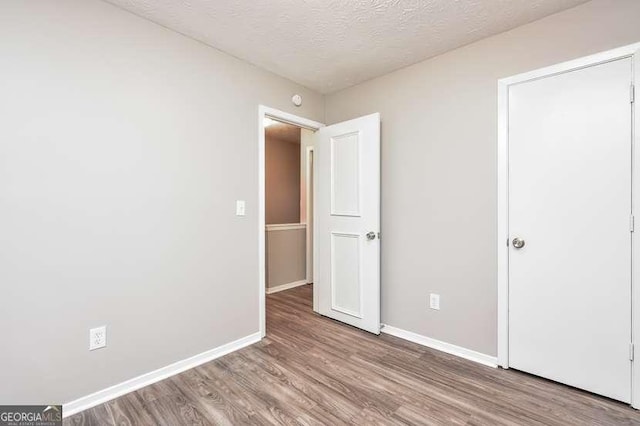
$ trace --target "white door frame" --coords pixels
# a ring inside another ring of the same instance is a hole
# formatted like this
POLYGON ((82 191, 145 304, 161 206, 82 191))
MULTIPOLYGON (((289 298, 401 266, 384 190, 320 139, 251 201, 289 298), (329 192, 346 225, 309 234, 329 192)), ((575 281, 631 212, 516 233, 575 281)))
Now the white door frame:
MULTIPOLYGON (((498 281, 498 345, 497 352, 499 365, 504 368, 509 368, 508 316, 508 296, 509 292, 508 271, 509 266, 508 259, 509 250, 508 243, 509 234, 508 213, 508 189, 509 185, 508 164, 508 88, 512 85, 629 57, 633 57, 633 80, 636 86, 640 85, 640 43, 630 45, 517 75, 498 80, 498 116, 497 177, 498 189, 497 206, 498 226, 497 243, 498 265, 497 277, 498 281)), ((635 271, 640 271, 640 250, 636 250, 636 240, 632 233, 632 342, 640 342, 640 291, 633 291, 638 288, 635 271)), ((632 112, 633 134, 633 164, 640 165, 640 153, 634 148, 640 146, 640 115, 635 101, 632 112)), ((631 381, 632 387, 631 405, 636 408, 640 408, 640 365, 637 369, 633 364, 631 381)), ((635 213, 635 201, 640 199, 640 173, 636 173, 632 169, 632 209, 635 213)))
POLYGON ((265 239, 265 201, 266 197, 265 190, 265 135, 264 118, 270 118, 300 127, 316 131, 325 125, 321 123, 289 113, 272 108, 263 105, 259 105, 258 112, 258 182, 259 188, 258 195, 258 247, 259 307, 259 330, 262 338, 266 335, 266 256, 265 239))
MULTIPOLYGON (((312 227, 313 223, 313 212, 311 208, 314 191, 314 182, 312 182, 311 178, 313 170, 313 160, 314 146, 307 146, 304 157, 305 164, 306 206, 305 213, 306 211, 306 280, 308 284, 313 282, 312 268, 313 260, 313 252, 312 241, 313 231, 312 227)), ((314 309, 316 309, 317 297, 316 299, 314 291, 314 309)))

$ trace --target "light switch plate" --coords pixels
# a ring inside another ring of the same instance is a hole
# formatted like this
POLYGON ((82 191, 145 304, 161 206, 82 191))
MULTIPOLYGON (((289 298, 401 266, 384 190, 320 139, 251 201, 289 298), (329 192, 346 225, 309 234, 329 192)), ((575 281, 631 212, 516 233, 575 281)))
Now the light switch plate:
POLYGON ((236 203, 236 215, 239 216, 245 216, 245 201, 243 200, 237 200, 236 203))
POLYGON ((436 310, 440 310, 440 295, 431 293, 430 296, 430 308, 436 310))

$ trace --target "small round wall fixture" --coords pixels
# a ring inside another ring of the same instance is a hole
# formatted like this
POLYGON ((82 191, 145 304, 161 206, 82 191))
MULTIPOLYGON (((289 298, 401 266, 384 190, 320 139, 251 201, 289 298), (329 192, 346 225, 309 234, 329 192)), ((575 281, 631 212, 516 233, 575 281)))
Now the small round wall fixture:
POLYGON ((294 95, 293 95, 291 99, 293 104, 297 107, 300 107, 302 104, 302 98, 300 95, 296 94, 294 95))

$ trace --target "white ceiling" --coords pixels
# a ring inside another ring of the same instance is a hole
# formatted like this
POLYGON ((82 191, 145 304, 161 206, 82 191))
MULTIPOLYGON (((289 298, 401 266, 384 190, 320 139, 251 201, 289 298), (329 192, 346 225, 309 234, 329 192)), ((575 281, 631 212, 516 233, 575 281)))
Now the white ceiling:
POLYGON ((244 0, 106 0, 139 15, 322 93, 331 93, 472 42, 516 27, 585 2, 587 0, 244 0))

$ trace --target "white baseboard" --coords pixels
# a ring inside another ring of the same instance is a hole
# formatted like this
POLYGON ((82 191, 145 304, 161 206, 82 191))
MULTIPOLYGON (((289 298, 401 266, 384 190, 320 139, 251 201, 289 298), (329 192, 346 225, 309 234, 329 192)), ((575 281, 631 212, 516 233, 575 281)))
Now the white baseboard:
POLYGON ((497 368, 497 357, 488 355, 458 346, 431 338, 415 333, 387 325, 382 325, 381 332, 397 337, 456 356, 482 364, 490 367, 497 368))
POLYGON ((304 285, 308 284, 306 278, 305 279, 273 287, 269 288, 266 289, 266 293, 269 294, 275 293, 293 288, 304 285))
POLYGON ((261 340, 260 331, 210 350, 201 353, 196 355, 131 379, 67 403, 63 404, 63 416, 65 418, 123 395, 152 384, 230 353, 257 342, 261 340))

